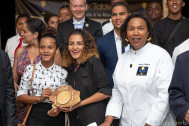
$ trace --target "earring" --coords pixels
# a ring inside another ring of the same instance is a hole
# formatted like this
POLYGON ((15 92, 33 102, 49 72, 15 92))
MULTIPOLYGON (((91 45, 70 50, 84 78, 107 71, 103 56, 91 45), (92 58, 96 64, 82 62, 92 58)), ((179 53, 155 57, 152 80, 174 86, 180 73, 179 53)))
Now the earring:
POLYGON ((149 36, 148 36, 146 41, 149 42, 151 41, 151 37, 149 36))
POLYGON ((125 41, 128 42, 129 42, 128 38, 126 36, 125 41))

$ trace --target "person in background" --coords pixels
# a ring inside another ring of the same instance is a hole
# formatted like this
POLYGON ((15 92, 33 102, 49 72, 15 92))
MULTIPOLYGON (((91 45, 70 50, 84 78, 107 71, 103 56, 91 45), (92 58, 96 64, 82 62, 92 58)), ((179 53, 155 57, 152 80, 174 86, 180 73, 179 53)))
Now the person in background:
POLYGON ((151 23, 152 27, 158 22, 160 21, 163 16, 163 8, 161 2, 157 0, 154 0, 150 2, 147 7, 147 15, 151 23))
POLYGON ((18 33, 18 34, 8 39, 5 47, 5 50, 8 54, 10 59, 11 65, 12 68, 13 66, 14 60, 14 56, 16 52, 16 51, 19 47, 27 45, 27 43, 23 42, 23 36, 21 35, 21 31, 23 27, 23 25, 26 21, 29 17, 30 18, 27 14, 23 14, 19 15, 16 19, 16 29, 18 33))
POLYGON ((172 61, 170 56, 165 50, 158 46, 153 44, 153 31, 150 23, 147 18, 142 13, 136 12, 127 17, 121 28, 121 36, 123 44, 126 46, 130 44, 132 48, 120 57, 117 64, 113 75, 114 87, 112 90, 112 95, 106 109, 106 117, 104 123, 99 126, 110 126, 114 118, 120 118, 120 125, 123 126, 160 126, 175 126, 175 121, 172 115, 169 111, 168 93, 168 89, 172 77, 173 67, 172 61))
POLYGON ((0 126, 17 126, 16 113, 15 91, 14 86, 12 74, 12 70, 10 60, 7 53, 5 51, 1 50, 0 51, 0 126))
MULTIPOLYGON (((125 51, 125 47, 122 44, 121 37, 120 33, 121 27, 125 20, 130 14, 127 4, 126 4, 122 2, 117 2, 112 6, 111 13, 111 18, 114 29, 110 32, 108 33, 104 36, 97 39, 97 44, 100 56, 100 58, 108 74, 111 84, 111 88, 113 88, 113 80, 112 75, 114 71, 118 59, 125 51)), ((127 51, 129 48, 126 49, 127 51)))
MULTIPOLYGON (((30 18, 24 24, 22 32, 23 32, 23 40, 29 45, 18 48, 14 58, 14 62, 12 72, 13 70, 13 76, 15 88, 15 91, 16 93, 19 86, 20 78, 21 78, 26 67, 30 64, 37 64, 40 60, 41 62, 41 58, 39 53, 38 42, 41 35, 42 30, 46 27, 42 20, 35 18, 30 18)), ((22 123, 26 113, 26 105, 19 102, 17 102, 17 119, 18 123, 22 123)))
MULTIPOLYGON (((90 124, 93 125, 98 125, 102 123, 105 117, 105 112, 108 98, 111 96, 111 90, 109 80, 105 70, 99 58, 98 50, 94 39, 90 33, 85 30, 79 29, 77 29, 72 32, 71 32, 69 36, 63 52, 63 67, 67 68, 68 74, 67 81, 69 85, 70 85, 76 90, 80 91, 80 94, 81 102, 71 108, 60 108, 59 107, 60 111, 66 112, 70 112, 67 114, 69 114, 70 126, 86 126, 90 124)), ((57 113, 52 115, 54 116, 58 115, 58 111, 57 113)))
POLYGON ((172 56, 172 55, 174 48, 180 44, 188 38, 189 36, 185 36, 185 35, 186 34, 188 29, 189 29, 185 23, 183 23, 185 19, 185 17, 183 17, 181 11, 182 13, 182 7, 186 6, 184 0, 167 0, 167 4, 166 5, 168 9, 169 13, 167 17, 163 19, 154 25, 153 29, 154 29, 155 40, 155 44, 156 44, 163 48, 172 56), (183 26, 183 27, 180 26, 184 25, 183 26), (184 34, 181 33, 186 33, 184 34))
POLYGON ((63 51, 65 42, 66 42, 69 35, 74 29, 84 29, 90 32, 95 39, 99 37, 103 36, 101 24, 99 22, 88 19, 85 15, 88 8, 87 1, 85 0, 70 0, 70 9, 73 15, 73 17, 72 19, 62 23, 58 26, 58 39, 60 47, 60 52, 62 52, 63 51))
MULTIPOLYGON (((103 35, 105 35, 114 29, 114 26, 113 26, 111 18, 107 21, 106 21, 103 23, 102 24, 103 35)), ((110 5, 112 8, 112 4, 113 5, 118 2, 123 2, 127 4, 128 3, 124 0, 111 0, 110 5)))
POLYGON ((44 20, 45 22, 47 27, 52 27, 56 29, 56 31, 59 23, 58 19, 59 21, 59 17, 57 15, 53 14, 47 14, 44 16, 44 20))
MULTIPOLYGON (((114 27, 114 30, 113 30, 102 37, 97 39, 97 44, 100 56, 100 58, 104 66, 109 77, 111 89, 114 85, 112 75, 116 66, 117 62, 119 58, 124 52, 129 50, 129 45, 126 49, 122 44, 122 42, 120 33, 121 27, 125 20, 130 14, 127 4, 123 2, 118 2, 114 4, 113 5, 111 11, 111 17, 112 23, 114 27)), ((113 121, 113 125, 115 126, 119 126, 119 121, 120 120, 116 119, 113 121)))
POLYGON ((72 19, 73 16, 71 11, 69 5, 64 5, 60 7, 59 12, 59 23, 65 22, 66 21, 72 19))
POLYGON ((35 66, 35 70, 32 85, 31 87, 31 81, 33 69, 34 65, 32 64, 28 65, 25 70, 21 79, 19 88, 17 94, 17 100, 26 103, 34 104, 33 105, 27 120, 27 126, 64 126, 65 120, 64 113, 60 113, 59 116, 55 117, 51 117, 47 115, 47 111, 51 110, 52 106, 48 98, 54 90, 58 87, 62 86, 67 85, 65 79, 67 76, 67 71, 64 69, 58 66, 54 63, 54 57, 58 48, 58 43, 56 37, 56 31, 54 28, 48 27, 42 32, 41 38, 39 38, 39 50, 42 60, 35 66), (32 94, 32 90, 33 91, 33 95, 29 95, 28 94, 28 90, 32 94))

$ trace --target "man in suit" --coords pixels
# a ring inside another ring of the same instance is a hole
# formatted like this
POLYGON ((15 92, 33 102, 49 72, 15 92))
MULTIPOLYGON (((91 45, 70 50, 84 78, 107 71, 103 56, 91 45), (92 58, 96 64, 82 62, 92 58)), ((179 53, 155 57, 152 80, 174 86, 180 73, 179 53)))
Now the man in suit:
POLYGON ((71 31, 75 30, 73 29, 78 29, 78 28, 87 30, 87 31, 91 33, 95 38, 103 36, 101 24, 95 21, 88 19, 85 15, 88 7, 87 4, 86 0, 70 0, 70 9, 73 15, 73 17, 72 19, 62 23, 58 26, 58 40, 61 52, 63 51, 65 42, 66 42, 69 35, 71 31))
POLYGON ((111 15, 112 25, 113 23, 114 29, 110 32, 106 34, 106 35, 102 37, 97 39, 97 44, 99 51, 101 60, 107 72, 111 83, 111 87, 113 88, 113 82, 112 75, 113 73, 118 60, 118 59, 125 50, 125 47, 122 46, 122 42, 120 36, 120 30, 121 26, 130 13, 129 12, 127 4, 126 4, 122 2, 117 2, 112 6, 111 15))
POLYGON ((0 51, 0 126, 17 126, 16 116, 15 91, 12 74, 12 70, 9 58, 7 53, 1 50, 0 51))

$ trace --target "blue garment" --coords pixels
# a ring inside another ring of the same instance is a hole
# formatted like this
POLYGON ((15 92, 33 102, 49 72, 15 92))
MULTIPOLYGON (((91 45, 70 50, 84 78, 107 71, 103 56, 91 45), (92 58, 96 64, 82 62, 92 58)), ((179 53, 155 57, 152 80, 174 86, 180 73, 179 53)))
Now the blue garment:
POLYGON ((189 51, 188 51, 179 55, 177 58, 173 75, 171 83, 168 92, 169 90, 169 100, 170 106, 173 112, 180 121, 185 121, 185 117, 186 113, 189 108, 189 51))
MULTIPOLYGON (((112 31, 108 33, 104 36, 100 38, 98 38, 96 43, 97 43, 98 48, 100 56, 101 61, 103 64, 105 68, 110 80, 110 85, 112 89, 114 85, 112 75, 113 73, 118 60, 117 50, 116 47, 114 34, 114 30, 112 30, 112 31)), ((123 48, 122 50, 124 50, 123 48)))

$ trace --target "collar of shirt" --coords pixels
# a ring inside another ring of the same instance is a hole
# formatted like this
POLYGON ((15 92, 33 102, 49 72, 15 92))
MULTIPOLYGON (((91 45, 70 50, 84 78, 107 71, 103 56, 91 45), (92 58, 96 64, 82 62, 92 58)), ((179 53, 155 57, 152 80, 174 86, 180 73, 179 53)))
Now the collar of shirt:
POLYGON ((131 52, 136 55, 138 55, 142 54, 148 50, 149 50, 149 46, 151 45, 151 42, 148 42, 144 45, 145 46, 140 49, 135 51, 132 46, 131 51, 131 52))
POLYGON ((18 33, 16 36, 17 38, 17 42, 19 43, 21 37, 18 33))
POLYGON ((114 29, 114 33, 115 41, 120 40, 122 39, 116 34, 115 30, 114 29))
POLYGON ((45 68, 42 64, 40 60, 39 65, 41 69, 41 71, 48 71, 53 72, 54 69, 56 69, 56 66, 54 62, 53 65, 48 68, 45 68))
POLYGON ((78 21, 73 18, 73 22, 75 30, 77 28, 83 29, 83 28, 85 21, 85 16, 82 20, 78 21))
POLYGON ((122 55, 122 42, 120 37, 116 34, 115 29, 114 31, 115 43, 117 52, 118 58, 122 55))

